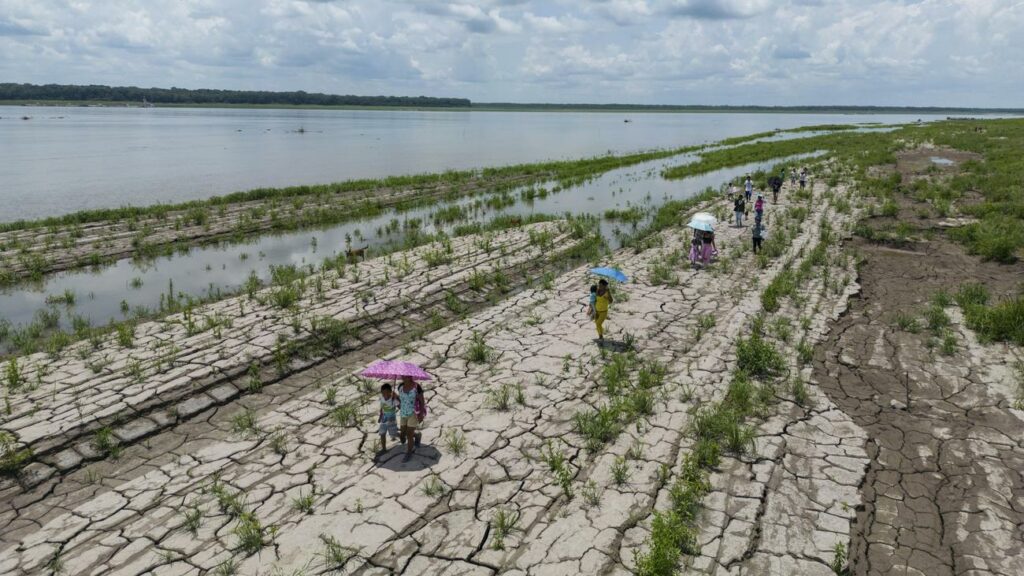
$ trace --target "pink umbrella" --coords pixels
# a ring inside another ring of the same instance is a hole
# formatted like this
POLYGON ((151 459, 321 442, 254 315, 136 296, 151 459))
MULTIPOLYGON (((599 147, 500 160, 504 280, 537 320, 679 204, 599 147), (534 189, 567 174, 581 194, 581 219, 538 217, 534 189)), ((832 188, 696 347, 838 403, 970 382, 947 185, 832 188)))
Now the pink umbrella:
POLYGON ((361 376, 370 378, 389 379, 397 379, 405 377, 409 377, 415 380, 431 380, 432 378, 428 373, 418 366, 409 362, 393 360, 378 360, 372 364, 361 373, 361 376))

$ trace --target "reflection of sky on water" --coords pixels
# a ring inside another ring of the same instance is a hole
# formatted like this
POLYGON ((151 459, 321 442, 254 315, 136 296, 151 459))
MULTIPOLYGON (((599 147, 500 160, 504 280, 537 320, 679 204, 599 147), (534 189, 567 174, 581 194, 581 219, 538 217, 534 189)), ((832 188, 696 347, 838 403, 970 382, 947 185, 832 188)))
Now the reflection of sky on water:
MULTIPOLYGON (((202 296, 211 290, 229 292, 237 290, 253 272, 264 282, 270 277, 270 265, 319 265, 325 258, 346 250, 346 235, 352 235, 351 245, 376 247, 402 242, 403 230, 378 238, 376 230, 386 228, 393 218, 403 222, 418 218, 423 220, 422 230, 429 234, 437 230, 431 220, 431 213, 450 205, 469 207, 489 196, 482 195, 404 212, 388 211, 377 217, 344 223, 324 229, 265 235, 241 244, 200 247, 144 263, 122 260, 111 266, 95 271, 83 270, 56 274, 39 286, 0 292, 0 314, 14 325, 31 322, 36 311, 45 306, 46 295, 58 295, 69 289, 77 294, 77 302, 70 312, 90 319, 95 326, 122 317, 122 300, 133 309, 138 306, 157 309, 161 294, 168 294, 172 280, 175 293, 202 296), (131 280, 137 277, 143 281, 141 288, 130 288, 131 280), (363 234, 364 240, 357 240, 356 230, 363 234)), ((661 178, 664 168, 694 161, 695 155, 682 155, 610 171, 579 186, 527 202, 519 199, 519 191, 512 192, 517 204, 496 212, 485 208, 473 214, 472 220, 485 221, 498 214, 524 215, 537 214, 601 214, 610 209, 623 209, 633 206, 657 206, 670 199, 686 199, 710 187, 717 188, 728 180, 759 169, 766 169, 779 161, 724 169, 686 179, 669 181, 661 178)), ((614 248, 618 246, 614 230, 631 231, 632 225, 601 219, 601 232, 614 248)), ((67 312, 61 322, 68 324, 67 312)))

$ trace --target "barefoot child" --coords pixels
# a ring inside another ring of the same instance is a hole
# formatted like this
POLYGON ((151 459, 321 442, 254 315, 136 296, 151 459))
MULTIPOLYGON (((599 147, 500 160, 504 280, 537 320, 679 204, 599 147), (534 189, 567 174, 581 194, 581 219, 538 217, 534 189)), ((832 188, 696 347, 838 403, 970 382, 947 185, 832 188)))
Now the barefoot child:
POLYGON ((393 440, 398 439, 398 426, 397 417, 400 404, 397 395, 394 393, 390 384, 386 383, 381 386, 380 390, 381 394, 379 400, 380 408, 378 422, 379 420, 380 452, 382 453, 386 451, 386 436, 390 435, 393 440))

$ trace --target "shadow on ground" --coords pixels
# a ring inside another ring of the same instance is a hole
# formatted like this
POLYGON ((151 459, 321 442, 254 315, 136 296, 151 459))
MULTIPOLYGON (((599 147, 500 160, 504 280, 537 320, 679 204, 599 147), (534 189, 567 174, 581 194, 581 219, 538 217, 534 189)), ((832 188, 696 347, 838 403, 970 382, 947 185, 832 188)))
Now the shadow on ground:
POLYGON ((432 467, 440 462, 441 454, 437 449, 431 446, 421 446, 415 450, 413 457, 407 462, 403 462, 404 450, 403 446, 395 446, 377 457, 376 462, 378 468, 399 472, 415 472, 424 470, 432 467))

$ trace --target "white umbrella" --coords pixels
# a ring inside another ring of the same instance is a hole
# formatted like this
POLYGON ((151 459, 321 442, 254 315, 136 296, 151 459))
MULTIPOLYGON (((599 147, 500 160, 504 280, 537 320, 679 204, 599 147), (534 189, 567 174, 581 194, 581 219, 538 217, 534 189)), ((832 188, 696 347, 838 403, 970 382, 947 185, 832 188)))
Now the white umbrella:
POLYGON ((717 218, 713 215, 709 213, 705 212, 698 212, 691 217, 691 222, 706 222, 711 224, 712 226, 718 223, 717 218))

